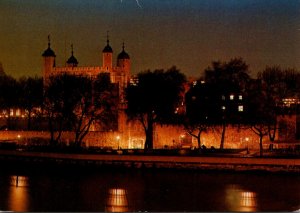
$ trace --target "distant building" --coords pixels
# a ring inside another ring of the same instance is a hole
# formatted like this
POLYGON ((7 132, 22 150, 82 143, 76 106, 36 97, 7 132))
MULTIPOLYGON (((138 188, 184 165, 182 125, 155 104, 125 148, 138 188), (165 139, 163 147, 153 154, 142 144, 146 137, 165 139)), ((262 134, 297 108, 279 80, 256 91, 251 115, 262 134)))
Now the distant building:
MULTIPOLYGON (((112 83, 118 84, 120 105, 118 111, 117 131, 111 132, 101 132, 96 128, 91 128, 91 134, 88 135, 86 141, 93 146, 103 146, 127 148, 143 148, 145 140, 145 134, 142 125, 138 122, 128 121, 125 113, 126 103, 124 92, 128 84, 138 84, 138 78, 131 75, 131 62, 129 54, 125 50, 124 42, 120 54, 118 54, 116 64, 113 64, 113 50, 110 44, 109 38, 107 37, 106 45, 102 51, 102 66, 80 66, 78 61, 74 54, 73 47, 71 45, 71 54, 65 66, 57 66, 55 62, 56 54, 51 48, 50 40, 48 37, 48 47, 43 53, 43 73, 44 83, 47 84, 50 77, 66 73, 73 75, 87 76, 94 79, 100 73, 108 73, 112 83)), ((206 109, 212 110, 210 116, 215 116, 219 113, 233 116, 248 110, 245 107, 245 95, 239 91, 231 91, 231 92, 217 95, 218 100, 214 99, 216 94, 211 94, 211 86, 204 81, 200 81, 190 78, 188 83, 184 87, 184 93, 182 91, 180 103, 174 113, 184 114, 191 103, 196 101, 193 93, 196 88, 203 90, 199 103, 199 108, 195 108, 198 112, 204 102, 214 103, 206 109)), ((197 143, 194 138, 188 135, 183 126, 177 125, 156 125, 154 128, 154 148, 177 147, 195 147, 197 143)), ((258 139, 256 135, 249 130, 239 131, 230 126, 227 131, 226 138, 225 147, 232 148, 238 148, 245 147, 245 143, 250 147, 258 146, 258 139)), ((218 130, 203 134, 202 143, 209 147, 212 146, 218 147, 219 143, 219 135, 218 130)), ((284 106, 299 105, 299 99, 283 99, 284 106)), ((256 86, 259 82, 256 81, 249 85, 256 86)), ((284 135, 281 129, 280 135, 284 135)))
POLYGON ((121 102, 124 102, 124 90, 130 81, 131 73, 130 75, 131 65, 130 56, 125 51, 125 47, 123 42, 122 51, 118 54, 116 66, 113 65, 113 50, 109 43, 109 39, 107 36, 107 43, 102 52, 102 66, 82 66, 78 66, 79 62, 74 55, 73 48, 73 44, 70 58, 66 62, 66 66, 58 67, 55 62, 56 57, 55 53, 51 48, 50 38, 48 36, 48 48, 42 53, 43 59, 43 73, 44 83, 47 84, 49 77, 65 73, 73 75, 87 76, 88 77, 95 78, 98 74, 103 73, 109 73, 110 77, 112 83, 116 83, 119 85, 120 99, 121 102))
MULTIPOLYGON (((129 55, 125 50, 124 42, 115 64, 113 62, 113 52, 108 36, 106 43, 100 55, 99 66, 79 66, 79 62, 74 53, 73 46, 71 46, 71 54, 64 66, 57 66, 55 61, 56 57, 55 53, 51 48, 50 38, 48 38, 48 47, 42 54, 43 59, 42 70, 44 82, 47 85, 51 76, 55 76, 67 73, 72 75, 85 76, 90 78, 94 78, 101 73, 109 74, 111 82, 115 84, 118 89, 119 97, 118 119, 110 122, 115 122, 117 127, 111 130, 100 129, 94 125, 84 140, 87 146, 119 148, 139 149, 144 148, 145 138, 145 133, 143 127, 139 121, 128 121, 125 111, 126 107, 126 102, 124 92, 128 84, 138 84, 138 78, 131 75, 131 60, 129 55)), ((232 90, 225 93, 222 91, 216 95, 211 93, 214 87, 203 80, 197 81, 191 78, 184 86, 184 91, 180 95, 181 99, 174 113, 183 114, 190 110, 191 104, 196 104, 195 111, 202 115, 204 114, 200 109, 206 109, 210 112, 205 117, 217 116, 218 113, 229 115, 231 120, 233 115, 237 115, 248 111, 246 103, 247 96, 239 91, 232 90), (203 106, 204 101, 206 105, 203 106)), ((184 148, 197 147, 197 139, 188 135, 184 127, 180 125, 154 125, 154 148, 184 148)), ((244 130, 228 126, 225 137, 225 148, 258 148, 258 137, 250 129, 244 130)), ((300 120, 299 115, 290 117, 283 116, 279 121, 280 129, 277 138, 279 140, 290 140, 296 136, 296 140, 300 138, 300 120)), ((1 109, 0 114, 0 126, 5 126, 7 122, 20 122, 20 119, 24 124, 26 112, 19 109, 1 109)), ((201 140, 203 145, 207 147, 215 146, 218 149, 220 140, 220 128, 216 127, 209 131, 203 133, 201 140)), ((25 131, 19 136, 23 138, 37 137, 49 137, 47 131, 39 131, 35 132, 25 131)), ((281 101, 285 107, 289 109, 299 105, 299 99, 295 98, 287 98, 281 101)), ((64 132, 61 139, 66 142, 72 141, 74 136, 73 132, 64 132)), ((2 131, 2 138, 8 139, 16 137, 16 132, 2 131)), ((260 84, 256 81, 250 84, 250 86, 255 86, 260 84)), ((268 141, 267 136, 264 140, 268 141)))

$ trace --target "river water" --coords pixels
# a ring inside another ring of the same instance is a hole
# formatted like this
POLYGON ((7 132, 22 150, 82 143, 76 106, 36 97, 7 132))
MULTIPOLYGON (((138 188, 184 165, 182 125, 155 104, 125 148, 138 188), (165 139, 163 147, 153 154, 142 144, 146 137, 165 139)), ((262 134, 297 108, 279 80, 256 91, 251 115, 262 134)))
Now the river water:
POLYGON ((164 170, 135 170, 101 169, 97 171, 60 171, 26 172, 8 171, 0 173, 0 210, 5 211, 62 211, 67 212, 74 211, 113 212, 136 211, 157 211, 171 212, 178 211, 266 211, 300 211, 300 175, 258 173, 254 174, 219 172, 164 170))

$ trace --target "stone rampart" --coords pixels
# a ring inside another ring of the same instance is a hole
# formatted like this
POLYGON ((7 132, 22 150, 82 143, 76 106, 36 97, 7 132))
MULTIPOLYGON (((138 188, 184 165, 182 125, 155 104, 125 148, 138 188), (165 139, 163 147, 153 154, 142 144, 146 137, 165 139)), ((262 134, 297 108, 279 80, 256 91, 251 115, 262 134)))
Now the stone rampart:
MULTIPOLYGON (((116 131, 110 131, 106 132, 102 131, 90 131, 84 139, 85 146, 105 147, 114 149, 121 148, 126 149, 143 148, 145 140, 145 133, 137 128, 122 132, 116 131)), ((198 148, 197 139, 189 135, 182 126, 156 125, 154 133, 154 148, 160 149, 165 148, 167 149, 172 148, 198 148)), ((240 129, 228 126, 226 130, 224 147, 234 149, 242 148, 259 149, 259 138, 249 129, 240 129)), ((0 141, 10 140, 11 141, 16 141, 20 143, 27 143, 33 140, 40 139, 44 139, 43 141, 50 139, 50 133, 46 131, 0 131, 0 141)), ((208 148, 214 147, 219 149, 221 136, 221 129, 215 128, 207 132, 202 133, 201 140, 201 145, 204 145, 208 148)), ((75 136, 74 132, 67 131, 69 132, 63 132, 61 136, 61 142, 68 144, 74 140, 75 136)), ((263 139, 268 143, 268 136, 263 139)))

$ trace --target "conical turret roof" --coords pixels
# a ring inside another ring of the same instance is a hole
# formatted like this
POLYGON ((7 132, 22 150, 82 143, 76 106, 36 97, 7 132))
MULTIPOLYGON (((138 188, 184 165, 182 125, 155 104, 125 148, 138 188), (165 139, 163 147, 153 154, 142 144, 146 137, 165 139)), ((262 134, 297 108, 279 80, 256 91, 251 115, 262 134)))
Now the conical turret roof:
POLYGON ((77 65, 78 63, 77 59, 74 57, 73 50, 73 45, 71 45, 71 49, 72 49, 70 58, 67 60, 68 65, 69 64, 73 64, 77 65))
POLYGON ((120 52, 117 58, 118 59, 130 59, 129 55, 127 55, 129 54, 125 52, 125 49, 124 44, 123 42, 122 50, 121 54, 120 52))
POLYGON ((48 47, 44 52, 42 55, 44 57, 48 57, 53 56, 51 57, 56 57, 55 53, 54 52, 50 47, 50 36, 48 36, 48 47))

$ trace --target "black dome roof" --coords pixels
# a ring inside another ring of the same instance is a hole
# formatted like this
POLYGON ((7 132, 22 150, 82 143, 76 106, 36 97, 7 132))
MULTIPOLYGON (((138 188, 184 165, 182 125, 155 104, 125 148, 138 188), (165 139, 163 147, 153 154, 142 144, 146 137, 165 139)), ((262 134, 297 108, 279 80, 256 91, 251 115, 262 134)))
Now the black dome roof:
POLYGON ((118 56, 118 59, 130 59, 129 55, 123 50, 118 56))
POLYGON ((107 33, 107 44, 104 48, 102 52, 105 53, 112 53, 113 51, 110 45, 109 44, 109 39, 108 30, 107 33))
POLYGON ((50 47, 50 44, 47 49, 46 49, 42 55, 42 56, 46 57, 51 56, 56 57, 55 53, 54 52, 50 47))
POLYGON ((110 45, 109 44, 109 39, 107 39, 107 45, 104 47, 103 52, 104 53, 112 53, 113 51, 110 45))
POLYGON ((113 51, 109 44, 107 44, 103 50, 103 53, 112 53, 113 51))
POLYGON ((71 57, 67 60, 67 64, 77 65, 78 63, 77 59, 74 57, 73 52, 74 54, 73 49, 73 44, 71 44, 71 57))
POLYGON ((125 50, 124 41, 122 47, 122 52, 119 54, 117 58, 120 59, 130 59, 129 55, 127 55, 129 54, 125 52, 125 50))
POLYGON ((48 35, 48 47, 44 52, 42 55, 42 56, 46 57, 53 56, 51 57, 56 57, 55 53, 54 52, 50 47, 50 35, 48 35))
POLYGON ((67 61, 68 64, 78 64, 78 62, 76 58, 72 55, 67 61))

